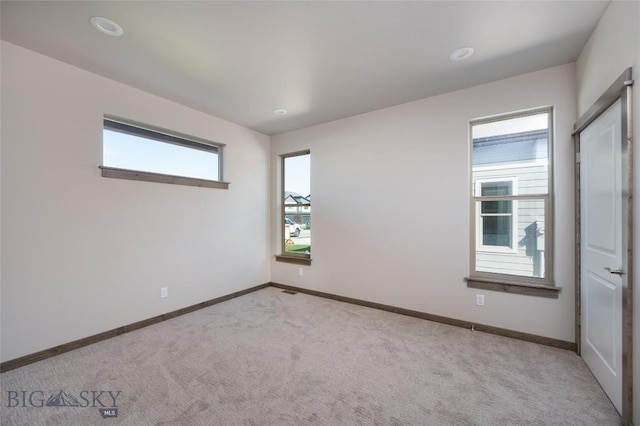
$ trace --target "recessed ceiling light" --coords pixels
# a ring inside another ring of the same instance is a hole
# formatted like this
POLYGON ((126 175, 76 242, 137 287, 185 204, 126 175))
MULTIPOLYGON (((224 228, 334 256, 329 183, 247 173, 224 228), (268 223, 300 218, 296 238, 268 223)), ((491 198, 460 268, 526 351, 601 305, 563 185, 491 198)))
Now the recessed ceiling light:
POLYGON ((459 61, 464 60, 470 57, 474 53, 474 49, 470 47, 464 47, 457 49, 451 53, 450 58, 451 60, 455 61, 459 61))
POLYGON ((272 112, 276 115, 286 115, 288 111, 284 109, 276 109, 272 112))
POLYGON ((103 17, 92 17, 90 20, 91 24, 98 30, 108 35, 115 36, 120 36, 123 34, 123 30, 118 24, 111 20, 103 17))

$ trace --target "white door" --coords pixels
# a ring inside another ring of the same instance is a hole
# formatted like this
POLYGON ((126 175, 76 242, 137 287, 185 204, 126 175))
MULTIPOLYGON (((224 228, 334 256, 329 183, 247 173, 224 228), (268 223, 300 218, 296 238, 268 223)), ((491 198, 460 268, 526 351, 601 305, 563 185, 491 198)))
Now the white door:
POLYGON ((622 291, 624 276, 622 271, 623 241, 622 185, 621 103, 620 99, 580 133, 581 231, 581 352, 584 359, 618 411, 622 412, 622 291))

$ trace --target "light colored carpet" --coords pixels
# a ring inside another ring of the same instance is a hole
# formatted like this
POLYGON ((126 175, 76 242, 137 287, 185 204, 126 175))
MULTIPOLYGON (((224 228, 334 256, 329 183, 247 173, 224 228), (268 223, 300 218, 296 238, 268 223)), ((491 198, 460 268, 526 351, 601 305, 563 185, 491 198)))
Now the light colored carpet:
POLYGON ((302 294, 289 295, 276 288, 267 288, 229 301, 0 375, 2 396, 1 425, 420 425, 621 425, 619 416, 580 358, 571 352, 302 294), (29 394, 36 404, 62 392, 58 403, 80 406, 29 407, 29 394), (116 395, 117 418, 102 418, 98 408, 113 406, 111 395, 116 395))

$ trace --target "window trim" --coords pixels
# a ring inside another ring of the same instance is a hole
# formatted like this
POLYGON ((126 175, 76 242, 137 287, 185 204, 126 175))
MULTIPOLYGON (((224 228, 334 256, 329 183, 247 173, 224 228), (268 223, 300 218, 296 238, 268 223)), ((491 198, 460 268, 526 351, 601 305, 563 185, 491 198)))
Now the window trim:
POLYGON ((553 221, 554 215, 554 203, 553 196, 555 159, 554 161, 555 139, 555 129, 554 125, 555 111, 553 105, 476 119, 469 121, 469 164, 470 170, 469 177, 470 201, 469 205, 471 230, 470 235, 470 267, 469 276, 465 278, 467 287, 520 294, 557 298, 557 293, 562 289, 555 286, 554 275, 554 252, 555 230, 553 221), (516 275, 476 271, 476 260, 478 231, 476 209, 476 203, 480 201, 474 192, 475 186, 473 168, 473 126, 480 124, 513 119, 543 113, 548 113, 547 123, 548 135, 547 152, 548 178, 547 194, 531 194, 510 196, 506 199, 518 200, 535 199, 543 199, 545 203, 545 252, 544 256, 545 278, 520 276, 516 275))
MULTIPOLYGON (((278 232, 280 243, 279 247, 280 253, 275 256, 276 261, 306 265, 311 265, 311 255, 286 252, 285 247, 285 230, 284 223, 286 216, 286 208, 293 206, 290 204, 285 204, 285 159, 298 156, 306 155, 310 155, 310 149, 305 149, 307 150, 298 151, 280 155, 280 194, 279 198, 280 210, 278 221, 279 232, 278 232)), ((302 204, 296 204, 297 207, 311 207, 311 203, 304 203, 302 204)))
MULTIPOLYGON (((230 183, 223 180, 223 153, 225 145, 216 143, 197 137, 119 117, 112 115, 104 114, 102 129, 114 131, 163 143, 167 143, 217 154, 218 172, 219 180, 214 180, 175 175, 131 169, 126 169, 108 166, 103 164, 99 166, 102 177, 151 182, 223 189, 228 189, 230 183)), ((104 136, 101 148, 104 150, 104 136)), ((100 162, 104 163, 104 154, 100 162)))
POLYGON ((229 189, 230 182, 217 181, 180 176, 155 173, 109 167, 103 166, 99 166, 102 177, 150 182, 172 184, 210 188, 225 189, 229 189))
POLYGON ((539 284, 523 283, 515 282, 511 280, 496 280, 488 278, 465 277, 465 281, 467 282, 467 287, 493 291, 505 292, 509 293, 550 298, 557 299, 562 288, 554 286, 539 284))

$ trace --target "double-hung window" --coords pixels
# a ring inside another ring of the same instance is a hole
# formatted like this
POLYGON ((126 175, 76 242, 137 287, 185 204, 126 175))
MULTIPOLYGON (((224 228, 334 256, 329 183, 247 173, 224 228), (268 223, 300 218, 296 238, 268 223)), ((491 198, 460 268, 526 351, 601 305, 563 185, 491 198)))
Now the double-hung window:
POLYGON ((516 285, 553 286, 552 271, 552 164, 552 108, 546 108, 527 112, 471 121, 471 216, 471 270, 468 282, 489 282, 505 284, 512 283, 516 285))
POLYGON ((310 264, 311 258, 311 204, 310 181, 310 151, 304 151, 281 155, 281 216, 282 220, 281 237, 281 255, 277 256, 276 260, 305 264, 310 264))
POLYGON ((222 145, 198 138, 114 117, 105 117, 103 123, 103 151, 102 176, 108 177, 166 183, 228 189, 228 183, 222 181, 222 145))

